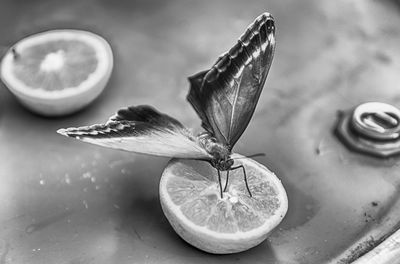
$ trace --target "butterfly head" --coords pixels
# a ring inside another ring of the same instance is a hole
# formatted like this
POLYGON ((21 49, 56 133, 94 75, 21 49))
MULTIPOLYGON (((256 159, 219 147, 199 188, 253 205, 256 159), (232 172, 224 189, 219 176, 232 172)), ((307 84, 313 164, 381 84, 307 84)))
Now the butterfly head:
POLYGON ((224 171, 228 170, 233 166, 234 162, 234 160, 229 156, 224 157, 226 158, 219 159, 215 159, 211 160, 211 162, 212 166, 216 168, 217 170, 224 171))
POLYGON ((230 169, 234 163, 234 161, 230 156, 231 153, 229 149, 221 144, 217 143, 213 144, 210 152, 209 153, 214 157, 211 161, 212 166, 221 171, 225 171, 230 169))

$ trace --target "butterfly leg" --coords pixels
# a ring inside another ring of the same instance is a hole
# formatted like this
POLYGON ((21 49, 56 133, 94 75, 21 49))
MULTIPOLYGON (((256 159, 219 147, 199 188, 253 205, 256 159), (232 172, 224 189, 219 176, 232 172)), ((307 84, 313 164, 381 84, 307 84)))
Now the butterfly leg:
POLYGON ((245 169, 243 165, 241 165, 234 167, 230 168, 230 170, 234 170, 237 169, 242 168, 243 173, 244 177, 245 184, 250 197, 252 197, 252 194, 248 185, 247 177, 245 169))
POLYGON ((218 175, 218 179, 220 191, 221 198, 223 198, 223 193, 221 179, 221 175, 220 170, 217 169, 218 175))
POLYGON ((226 190, 228 186, 229 172, 229 170, 227 170, 226 177, 225 186, 223 190, 223 192, 226 192, 226 190))

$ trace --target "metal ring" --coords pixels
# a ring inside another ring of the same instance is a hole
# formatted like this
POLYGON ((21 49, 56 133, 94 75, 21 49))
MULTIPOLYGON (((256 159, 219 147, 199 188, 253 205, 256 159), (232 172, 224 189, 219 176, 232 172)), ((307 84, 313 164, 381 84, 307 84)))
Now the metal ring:
POLYGON ((394 140, 400 138, 400 110, 392 105, 378 102, 370 102, 362 104, 355 108, 354 112, 353 112, 351 124, 354 129, 363 136, 378 140, 394 140))

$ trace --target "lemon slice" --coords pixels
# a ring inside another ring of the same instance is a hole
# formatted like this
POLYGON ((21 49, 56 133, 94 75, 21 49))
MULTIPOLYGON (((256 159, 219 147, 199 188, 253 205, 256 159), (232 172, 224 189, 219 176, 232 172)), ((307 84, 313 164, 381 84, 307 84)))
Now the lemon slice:
POLYGON ((24 105, 36 113, 48 116, 55 116, 68 114, 78 111, 94 100, 102 92, 108 81, 113 67, 113 57, 111 47, 101 36, 85 31, 84 30, 53 30, 33 35, 23 39, 15 44, 5 55, 1 64, 1 79, 9 89, 20 101, 24 105))
POLYGON ((286 214, 288 207, 288 202, 286 192, 279 179, 265 167, 253 160, 234 155, 236 165, 242 164, 245 168, 252 197, 248 194, 243 178, 243 173, 241 169, 235 170, 230 172, 228 188, 221 199, 217 176, 216 169, 204 161, 177 159, 171 160, 162 175, 159 188, 161 205, 165 215, 174 229, 185 241, 202 250, 210 253, 225 254, 243 251, 255 246, 265 240, 270 232, 279 224, 286 214))

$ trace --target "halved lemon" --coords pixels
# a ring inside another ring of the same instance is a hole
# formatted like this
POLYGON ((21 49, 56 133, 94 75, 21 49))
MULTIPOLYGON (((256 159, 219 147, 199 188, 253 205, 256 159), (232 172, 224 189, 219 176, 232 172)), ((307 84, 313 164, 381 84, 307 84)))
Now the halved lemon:
POLYGON ((4 56, 1 65, 1 78, 4 83, 23 105, 37 113, 48 116, 53 116, 69 114, 81 109, 90 103, 102 92, 108 81, 113 67, 113 57, 111 48, 107 41, 94 33, 78 30, 63 29, 44 32, 27 37, 16 43, 4 56))
MULTIPOLYGON (((217 177, 216 169, 204 161, 177 159, 171 160, 162 175, 159 188, 161 205, 165 215, 174 229, 185 241, 198 248, 209 253, 224 254, 240 252, 256 246, 266 239, 270 232, 283 220, 288 208, 288 202, 285 190, 279 179, 265 167, 253 160, 234 154, 235 165, 244 165, 252 197, 248 194, 243 177, 243 171, 239 169, 230 172, 227 190, 221 198, 217 177)), ((226 181, 224 175, 222 182, 226 181)))

